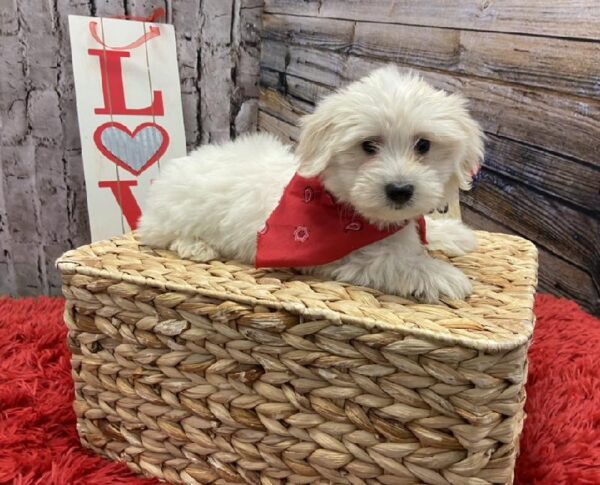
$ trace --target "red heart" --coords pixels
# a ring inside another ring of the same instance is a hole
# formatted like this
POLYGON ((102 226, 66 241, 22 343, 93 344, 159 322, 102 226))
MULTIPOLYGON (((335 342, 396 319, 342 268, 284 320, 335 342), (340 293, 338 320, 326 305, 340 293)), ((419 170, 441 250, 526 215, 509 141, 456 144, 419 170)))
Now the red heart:
POLYGON ((108 122, 99 126, 94 133, 94 141, 97 147, 104 156, 120 167, 134 175, 138 176, 157 161, 165 153, 169 144, 169 136, 165 129, 156 123, 150 122, 139 124, 132 133, 124 124, 116 122, 108 122))

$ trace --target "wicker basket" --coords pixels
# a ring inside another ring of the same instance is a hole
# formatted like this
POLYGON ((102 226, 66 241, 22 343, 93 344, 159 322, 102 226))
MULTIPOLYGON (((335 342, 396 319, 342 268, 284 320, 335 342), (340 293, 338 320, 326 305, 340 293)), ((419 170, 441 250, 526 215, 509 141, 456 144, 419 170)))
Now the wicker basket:
POLYGON ((518 237, 479 232, 480 250, 452 261, 473 279, 476 292, 466 301, 446 301, 440 305, 423 305, 361 287, 313 279, 290 272, 258 270, 236 263, 201 264, 178 259, 173 253, 143 247, 130 235, 67 252, 57 263, 63 275, 75 391, 78 430, 83 444, 110 459, 126 463, 132 470, 176 483, 224 483, 466 484, 511 483, 522 425, 527 369, 526 354, 533 328, 533 302, 536 282, 537 254, 534 245, 518 237))

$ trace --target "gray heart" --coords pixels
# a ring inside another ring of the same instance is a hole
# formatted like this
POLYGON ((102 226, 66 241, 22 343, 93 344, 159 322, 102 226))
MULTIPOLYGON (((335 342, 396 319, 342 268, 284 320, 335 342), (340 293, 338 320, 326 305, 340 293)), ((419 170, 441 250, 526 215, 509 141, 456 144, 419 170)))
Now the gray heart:
POLYGON ((104 147, 116 158, 135 172, 139 172, 144 166, 158 151, 161 147, 163 142, 163 135, 155 126, 147 126, 143 128, 133 137, 116 127, 110 126, 103 130, 101 134, 101 141, 104 147))

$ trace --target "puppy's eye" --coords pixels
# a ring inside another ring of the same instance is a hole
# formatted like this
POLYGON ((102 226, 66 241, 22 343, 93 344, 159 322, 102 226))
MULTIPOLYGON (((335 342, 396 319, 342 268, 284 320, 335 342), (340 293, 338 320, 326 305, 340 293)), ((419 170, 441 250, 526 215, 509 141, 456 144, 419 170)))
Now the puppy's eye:
POLYGON ((379 145, 376 140, 365 140, 361 145, 362 148, 364 152, 370 155, 376 154, 379 150, 379 145))
POLYGON ((419 154, 423 155, 427 153, 430 149, 430 141, 426 139, 422 138, 420 139, 419 139, 415 145, 415 149, 419 154))

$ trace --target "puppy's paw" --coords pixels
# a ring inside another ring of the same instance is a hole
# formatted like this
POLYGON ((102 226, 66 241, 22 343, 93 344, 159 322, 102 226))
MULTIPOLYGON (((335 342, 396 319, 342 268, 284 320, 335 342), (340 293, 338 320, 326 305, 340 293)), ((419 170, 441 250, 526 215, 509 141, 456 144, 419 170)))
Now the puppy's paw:
POLYGON ((407 278, 409 286, 407 294, 424 303, 437 303, 442 296, 451 299, 464 299, 472 293, 472 286, 467 276, 461 271, 452 265, 443 261, 431 258, 426 260, 421 264, 413 267, 411 273, 407 275, 407 278))
POLYGON ((219 258, 219 254, 210 246, 201 240, 181 239, 177 239, 170 245, 169 249, 178 253, 181 258, 199 262, 208 262, 219 258))
POLYGON ((427 219, 427 229, 428 249, 432 251, 441 251, 450 256, 461 256, 476 249, 477 245, 475 234, 470 228, 460 221, 453 219, 427 219))

